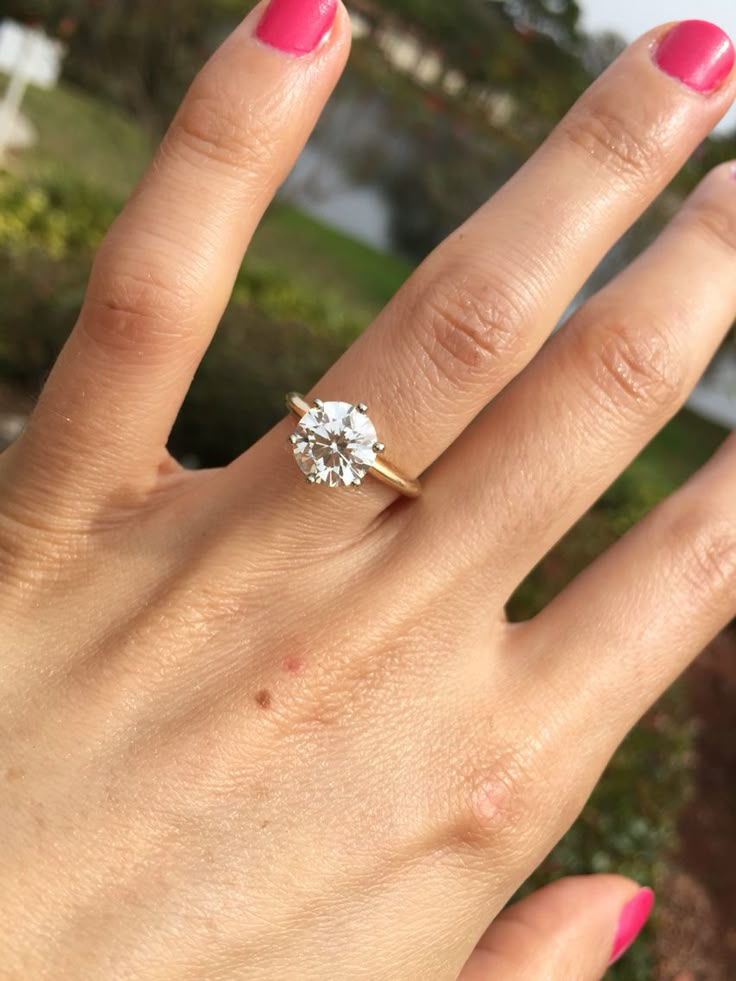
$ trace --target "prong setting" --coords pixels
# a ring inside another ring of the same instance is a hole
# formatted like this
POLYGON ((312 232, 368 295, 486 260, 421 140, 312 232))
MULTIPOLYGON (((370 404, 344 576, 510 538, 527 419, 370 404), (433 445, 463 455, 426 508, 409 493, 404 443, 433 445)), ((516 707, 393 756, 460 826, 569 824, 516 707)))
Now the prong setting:
POLYGON ((290 439, 295 460, 310 485, 333 488, 362 486, 376 463, 378 435, 365 403, 323 401, 315 398, 310 409, 308 401, 299 399, 302 403, 297 406, 301 421, 290 439))
POLYGON ((290 393, 286 399, 288 409, 300 422, 295 432, 287 438, 287 445, 291 445, 294 458, 308 485, 332 488, 360 488, 372 476, 408 498, 419 498, 422 491, 420 482, 409 478, 385 459, 378 459, 386 449, 385 443, 380 441, 367 404, 348 401, 326 401, 314 399, 311 406, 308 399, 297 393, 290 393))

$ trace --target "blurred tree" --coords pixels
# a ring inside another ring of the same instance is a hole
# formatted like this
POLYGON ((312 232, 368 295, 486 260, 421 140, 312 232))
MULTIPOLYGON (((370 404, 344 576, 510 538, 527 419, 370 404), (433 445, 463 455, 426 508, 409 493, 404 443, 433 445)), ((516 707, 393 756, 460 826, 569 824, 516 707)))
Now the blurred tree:
POLYGON ((69 52, 65 67, 65 77, 130 109, 150 128, 159 129, 178 103, 184 89, 196 70, 223 37, 242 16, 242 4, 234 0, 159 0, 153 4, 148 0, 6 0, 9 15, 22 21, 42 24, 49 33, 63 37, 69 52))
MULTIPOLYGON (((6 0, 7 14, 20 20, 41 22, 50 33, 63 36, 69 47, 66 76, 131 108, 148 123, 158 125, 172 111, 190 77, 222 37, 243 16, 243 0, 160 0, 154 4, 147 0, 6 0)), ((579 28, 580 10, 576 0, 458 0, 452 4, 430 0, 358 0, 357 6, 369 8, 384 21, 410 31, 440 52, 447 64, 458 68, 470 82, 509 92, 536 112, 556 116, 585 85, 588 75, 580 55, 583 36, 579 28)))
MULTIPOLYGON (((580 28, 580 6, 573 0, 459 0, 451 5, 433 0, 352 0, 372 24, 376 35, 414 38, 418 51, 430 51, 440 56, 446 70, 433 85, 414 81, 413 95, 401 104, 400 86, 392 83, 393 66, 371 77, 370 84, 390 91, 388 102, 403 119, 394 127, 410 145, 410 152, 378 158, 362 149, 353 171, 364 174, 372 166, 371 183, 380 185, 392 205, 392 233, 395 244, 413 258, 422 258, 528 156, 593 78, 586 55, 589 40, 580 28), (454 69, 465 82, 455 97, 446 90, 442 81, 454 69)), ((412 80, 407 74, 404 86, 411 88, 412 80)), ((375 36, 367 47, 375 52, 375 36)))
POLYGON ((576 95, 584 88, 589 76, 580 57, 583 36, 579 28, 580 8, 574 0, 457 0, 452 4, 430 0, 373 0, 368 8, 379 9, 388 21, 410 30, 441 54, 447 63, 461 71, 469 82, 508 92, 512 90, 517 99, 546 114, 557 115, 569 104, 571 94, 576 95))

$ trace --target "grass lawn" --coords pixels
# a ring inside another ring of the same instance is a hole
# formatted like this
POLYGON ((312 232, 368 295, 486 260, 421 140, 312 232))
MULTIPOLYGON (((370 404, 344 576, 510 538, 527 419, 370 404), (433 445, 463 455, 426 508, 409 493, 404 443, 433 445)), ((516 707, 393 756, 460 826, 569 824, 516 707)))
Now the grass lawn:
POLYGON ((287 203, 277 201, 268 212, 252 243, 250 254, 255 262, 263 262, 293 271, 295 278, 329 290, 348 306, 360 322, 367 322, 382 308, 412 271, 412 265, 400 257, 382 253, 324 224, 287 203))
MULTIPOLYGON (((39 144, 23 153, 17 164, 30 176, 51 170, 65 172, 98 187, 103 187, 116 197, 125 198, 143 172, 152 150, 151 141, 132 117, 70 85, 62 84, 50 92, 30 86, 24 99, 23 111, 40 133, 39 144)), ((0 75, 0 93, 5 90, 6 79, 0 75)))

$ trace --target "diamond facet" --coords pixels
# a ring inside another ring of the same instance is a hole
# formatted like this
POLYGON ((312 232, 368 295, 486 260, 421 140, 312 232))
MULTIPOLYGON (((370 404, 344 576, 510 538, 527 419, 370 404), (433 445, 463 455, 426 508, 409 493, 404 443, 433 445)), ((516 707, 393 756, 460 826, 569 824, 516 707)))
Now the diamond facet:
POLYGON ((357 406, 343 402, 327 402, 316 405, 301 420, 296 432, 297 440, 294 446, 294 454, 300 468, 307 476, 316 478, 315 482, 332 487, 359 485, 376 461, 377 455, 375 447, 378 441, 375 427, 366 414, 357 406))

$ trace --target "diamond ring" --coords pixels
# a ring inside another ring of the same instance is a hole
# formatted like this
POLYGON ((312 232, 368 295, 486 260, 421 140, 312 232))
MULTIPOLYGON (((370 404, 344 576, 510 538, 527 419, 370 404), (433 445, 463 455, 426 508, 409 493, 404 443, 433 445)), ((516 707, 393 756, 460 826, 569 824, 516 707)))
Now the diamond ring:
POLYGON ((376 429, 368 415, 368 408, 364 403, 325 402, 317 398, 311 406, 302 396, 291 392, 286 399, 287 408, 301 421, 289 440, 297 463, 310 484, 337 487, 360 487, 366 475, 370 475, 407 497, 416 498, 421 494, 420 484, 401 473, 384 458, 385 445, 379 441, 376 429))

